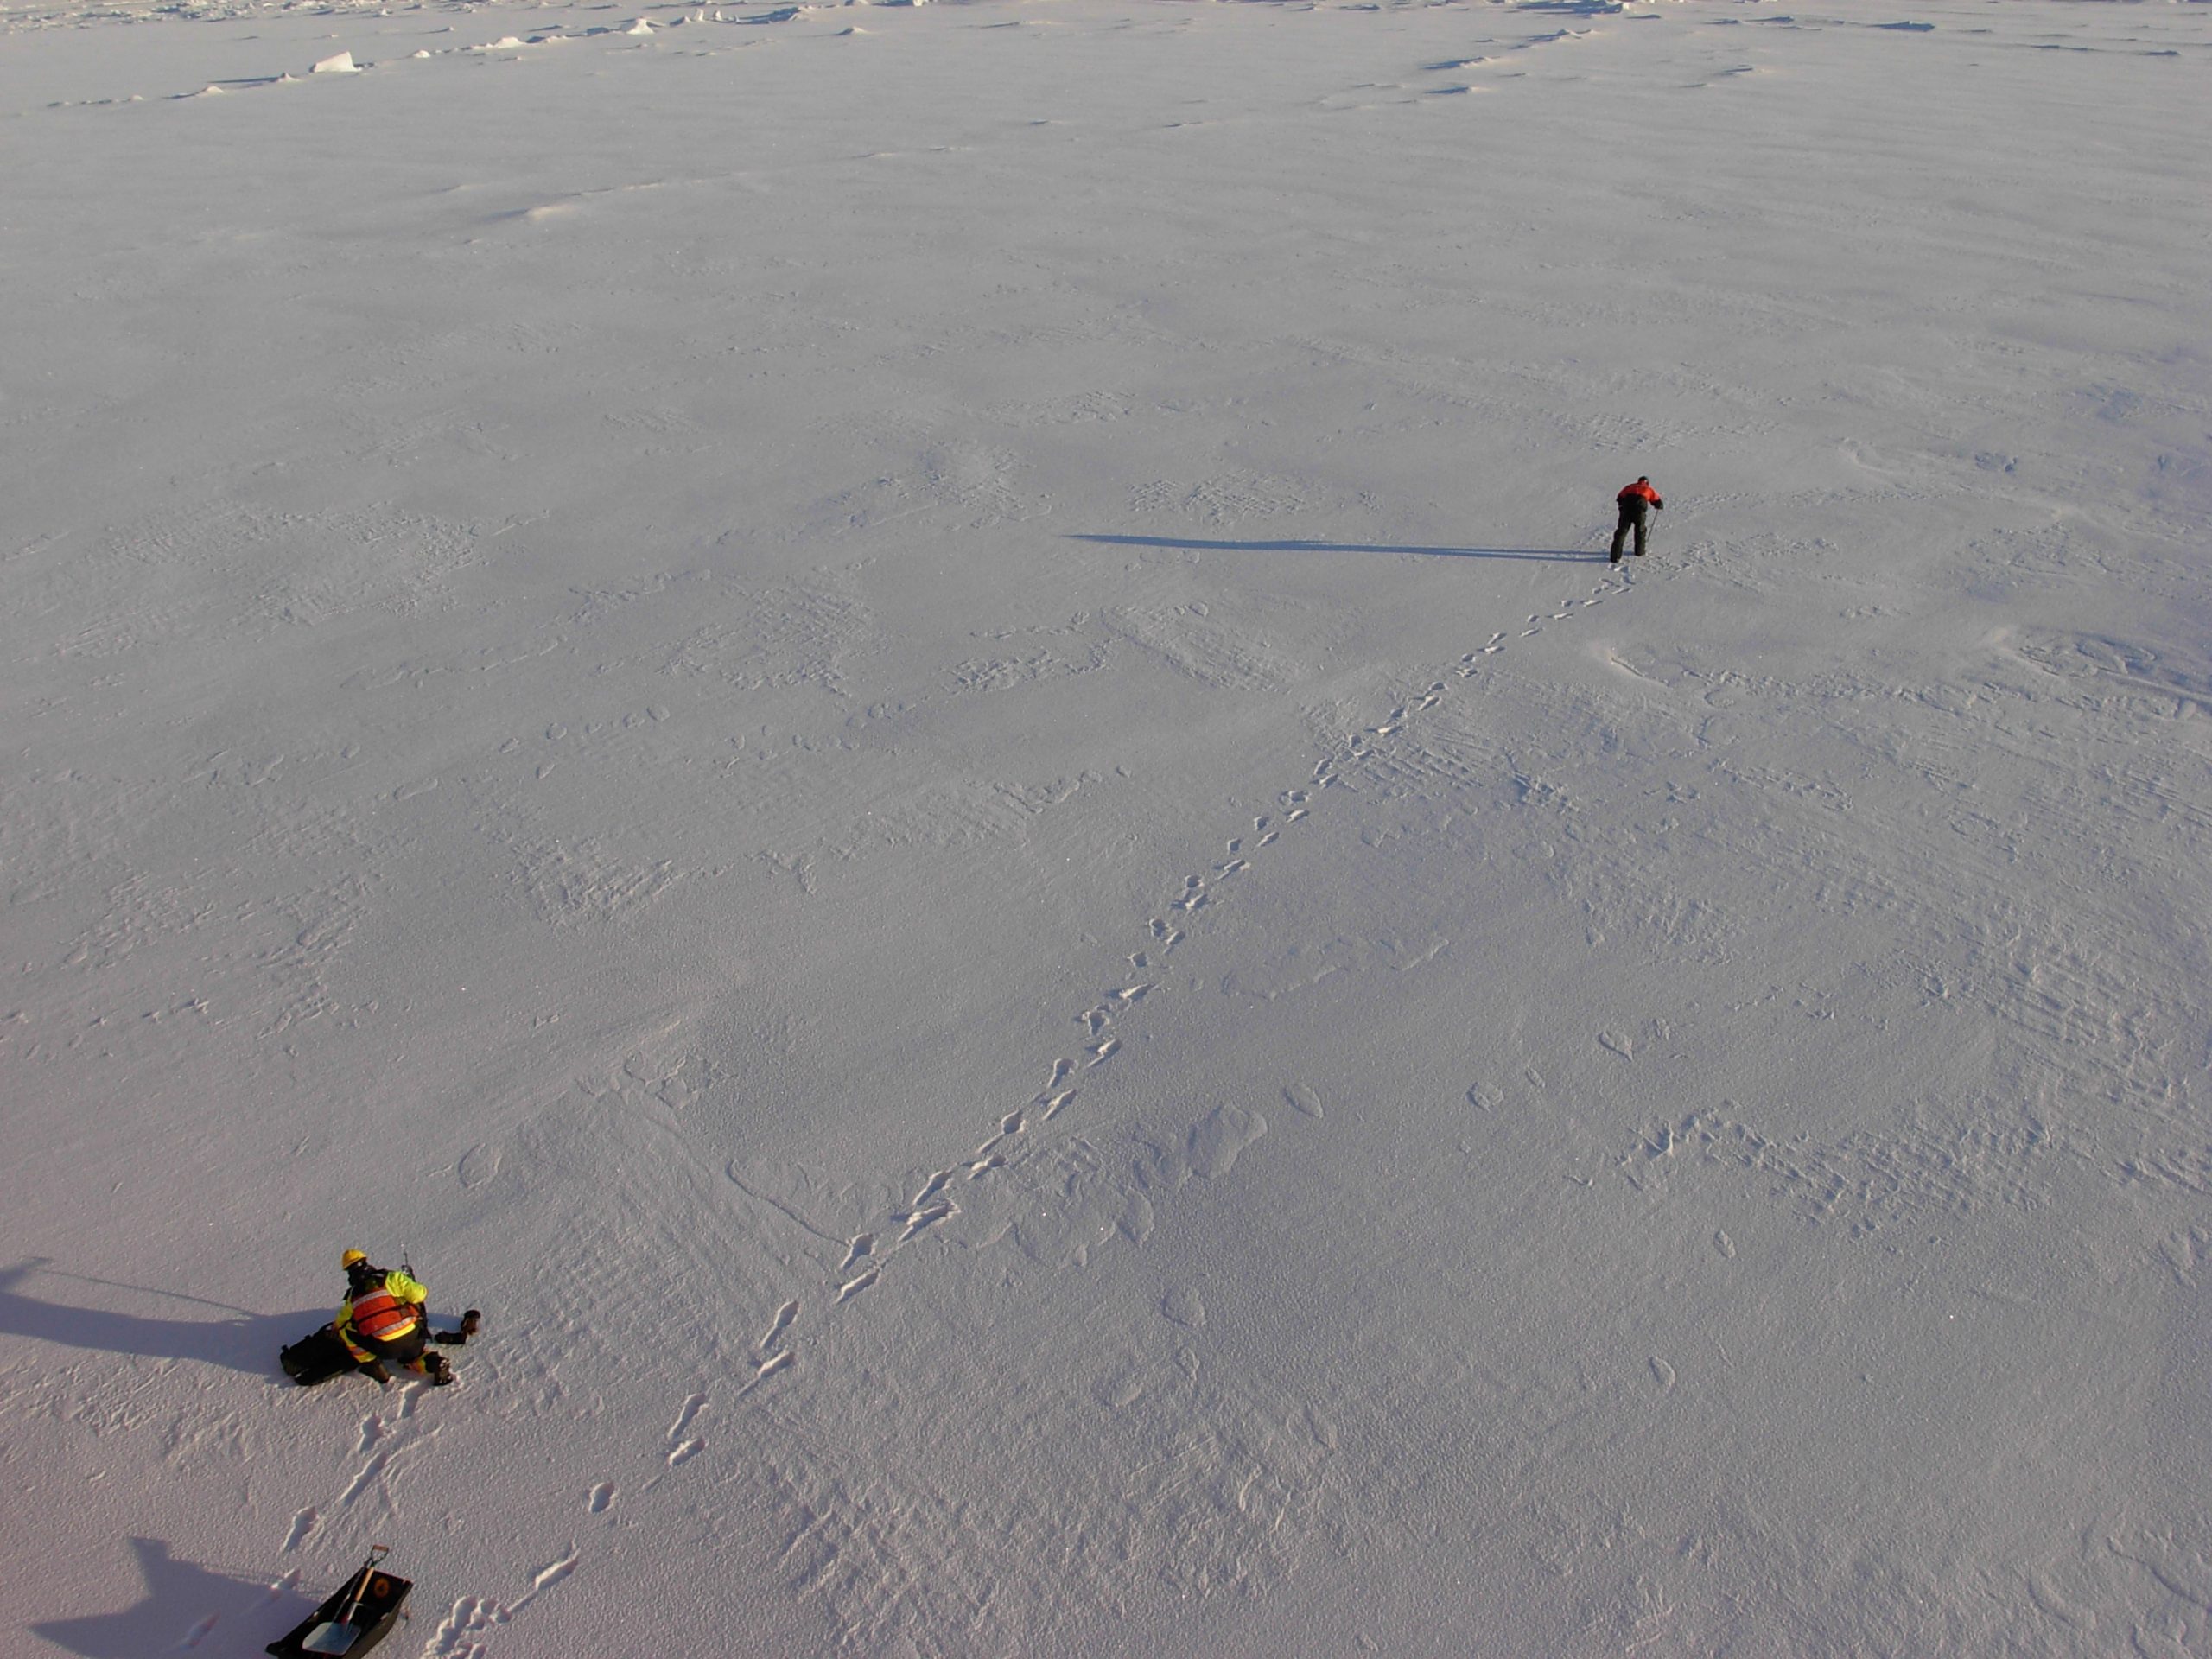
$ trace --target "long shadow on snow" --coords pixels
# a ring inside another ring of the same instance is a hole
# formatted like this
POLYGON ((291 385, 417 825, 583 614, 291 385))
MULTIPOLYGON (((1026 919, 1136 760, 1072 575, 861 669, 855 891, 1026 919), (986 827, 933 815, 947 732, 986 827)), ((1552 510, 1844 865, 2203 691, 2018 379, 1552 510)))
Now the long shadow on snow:
POLYGON ((1077 533, 1067 538, 1104 544, 1203 550, 1391 554, 1414 556, 1586 562, 1607 556, 1603 550, 1503 549, 1460 546, 1343 543, 1303 540, 1230 541, 1176 537, 1077 533))
MULTIPOLYGON (((213 1626, 273 1605, 283 1598, 269 1594, 266 1580, 215 1572, 171 1557, 167 1542, 143 1537, 130 1538, 143 1580, 143 1594, 137 1605, 112 1613, 41 1622, 29 1626, 33 1633, 82 1659, 143 1659, 143 1656, 175 1651, 211 1633, 213 1626)), ((255 1651, 283 1629, 270 1613, 252 1622, 270 1626, 265 1632, 225 1631, 232 1641, 217 1645, 219 1651, 255 1651), (242 1633, 251 1644, 251 1649, 236 1645, 242 1633)), ((288 1607, 293 1623, 299 1614, 288 1607)))
POLYGON ((0 1271, 0 1333, 25 1336, 60 1344, 120 1354, 201 1361, 253 1375, 276 1376, 279 1349, 332 1319, 333 1306, 268 1316, 176 1293, 51 1271, 45 1258, 35 1258, 19 1266, 0 1271), (81 1278, 86 1282, 218 1308, 236 1318, 207 1319, 166 1319, 45 1301, 22 1294, 16 1287, 29 1276, 44 1270, 52 1278, 81 1278))

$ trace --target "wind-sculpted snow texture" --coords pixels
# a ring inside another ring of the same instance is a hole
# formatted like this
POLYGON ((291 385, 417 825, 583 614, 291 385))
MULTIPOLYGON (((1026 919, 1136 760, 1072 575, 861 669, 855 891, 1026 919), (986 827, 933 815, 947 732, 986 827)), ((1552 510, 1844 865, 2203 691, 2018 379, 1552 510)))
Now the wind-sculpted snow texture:
POLYGON ((1639 5, 531 8, 10 5, 6 6, 0 687, 6 1155, 0 1157, 0 1649, 98 1656, 257 1650, 382 1541, 417 1588, 397 1651, 475 1659, 645 1654, 2201 1655, 2212 1650, 2212 1079, 2206 995, 2212 152, 2202 141, 2212 7, 1972 0, 1639 5), (486 1308, 454 1389, 284 1383, 276 1351, 329 1314, 346 1244, 415 1263, 440 1319, 486 1308), (1605 564, 1612 492, 1648 472, 1667 498, 1649 558, 1605 564))

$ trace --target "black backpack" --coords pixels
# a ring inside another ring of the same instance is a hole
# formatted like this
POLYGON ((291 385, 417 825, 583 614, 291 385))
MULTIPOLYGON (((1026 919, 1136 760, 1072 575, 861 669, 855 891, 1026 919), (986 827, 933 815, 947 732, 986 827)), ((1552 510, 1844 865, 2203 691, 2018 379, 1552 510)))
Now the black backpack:
POLYGON ((298 1385, 308 1388, 358 1368, 357 1363, 334 1327, 327 1324, 300 1340, 282 1349, 279 1362, 285 1373, 298 1385))

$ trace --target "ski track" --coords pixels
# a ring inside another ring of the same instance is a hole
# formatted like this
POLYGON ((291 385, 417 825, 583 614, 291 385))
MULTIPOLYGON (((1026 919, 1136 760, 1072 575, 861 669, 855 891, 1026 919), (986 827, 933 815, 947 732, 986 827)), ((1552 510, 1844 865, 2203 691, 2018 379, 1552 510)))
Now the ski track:
MULTIPOLYGON (((1061 1086, 1077 1073, 1109 1065, 1122 1046, 1113 1028, 1158 988, 1158 982, 1142 977, 1103 992, 1099 1001, 1070 1017, 1092 1040, 1051 1060, 1042 1088, 1026 1104, 1001 1116, 995 1131, 971 1153, 931 1174, 901 1210, 894 1210, 845 1241, 846 1255, 835 1274, 830 1309, 841 1310, 883 1283, 894 1258, 938 1225, 962 1214, 957 1190, 1020 1167, 1024 1138, 1036 1123, 1052 1122, 1077 1098, 1078 1089, 1061 1086)), ((1182 875, 1158 914, 1147 920, 1144 943, 1126 957, 1136 976, 1150 974, 1201 927, 1220 884, 1260 873, 1265 853, 1310 817, 1316 795, 1344 785, 1341 768, 1375 757, 1376 741, 1406 734, 1451 694, 1452 679, 1436 678, 1396 700, 1381 722, 1349 733, 1325 753, 1305 781, 1278 791, 1276 811, 1255 817, 1249 830, 1225 841, 1225 860, 1204 874, 1182 875)), ((756 1350, 755 1372, 734 1397, 742 1401, 795 1363, 802 1302, 792 1299, 777 1310, 756 1350)), ((1609 567, 1608 576, 1589 594, 1560 600, 1557 608, 1532 614, 1518 638, 1535 638, 1553 624, 1571 621, 1635 585, 1626 567, 1609 567)), ((1224 1132, 1218 1109, 1192 1129, 1187 1166, 1194 1174, 1224 1173, 1246 1140, 1224 1132)), ((1502 630, 1459 658, 1450 675, 1464 682, 1509 649, 1502 630)), ((1284 1096, 1300 1116, 1318 1120, 1322 1111, 1310 1088, 1293 1084, 1284 1096)), ((1246 1139, 1264 1134, 1265 1120, 1250 1114, 1259 1126, 1246 1139)), ((690 1406, 671 1439, 689 1421, 690 1406)))

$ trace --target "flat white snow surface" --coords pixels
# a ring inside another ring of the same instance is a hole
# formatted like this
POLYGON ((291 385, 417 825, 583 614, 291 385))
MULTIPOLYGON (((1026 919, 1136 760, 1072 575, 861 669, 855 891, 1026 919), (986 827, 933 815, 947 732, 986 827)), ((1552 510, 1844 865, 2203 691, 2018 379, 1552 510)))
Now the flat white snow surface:
POLYGON ((1973 0, 1278 7, 1147 3, 814 8, 79 9, 12 1, 0 17, 0 1653, 257 1653, 381 1541, 416 1587, 398 1655, 2212 1655, 2212 6, 1973 0), (346 1245, 423 1276, 436 1323, 486 1310, 454 1389, 289 1384, 275 1356, 335 1306, 346 1245), (1649 557, 1607 566, 1612 493, 1642 472, 1665 494, 1649 557))

